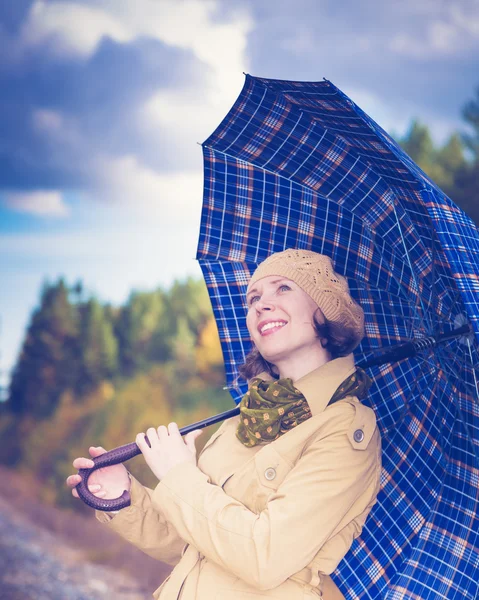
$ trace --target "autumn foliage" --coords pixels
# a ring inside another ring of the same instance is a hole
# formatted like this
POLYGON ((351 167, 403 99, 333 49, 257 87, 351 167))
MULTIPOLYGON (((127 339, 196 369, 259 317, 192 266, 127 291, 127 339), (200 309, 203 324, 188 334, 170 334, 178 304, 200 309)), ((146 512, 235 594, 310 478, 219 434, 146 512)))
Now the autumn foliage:
MULTIPOLYGON (((63 481, 73 470, 71 464, 75 456, 86 456, 90 445, 111 448, 134 441, 136 434, 150 427, 175 421, 183 426, 233 407, 231 397, 224 389, 223 360, 216 327, 205 285, 202 281, 188 280, 172 284, 171 289, 132 293, 127 303, 120 307, 104 305, 94 298, 85 298, 81 284, 70 287, 62 280, 44 286, 39 306, 32 316, 12 379, 7 402, 0 406, 0 462, 38 477, 41 483, 40 497, 46 502, 83 510, 81 503, 73 500, 63 481)), ((155 485, 153 477, 143 460, 138 456, 127 467, 147 485, 155 485)))

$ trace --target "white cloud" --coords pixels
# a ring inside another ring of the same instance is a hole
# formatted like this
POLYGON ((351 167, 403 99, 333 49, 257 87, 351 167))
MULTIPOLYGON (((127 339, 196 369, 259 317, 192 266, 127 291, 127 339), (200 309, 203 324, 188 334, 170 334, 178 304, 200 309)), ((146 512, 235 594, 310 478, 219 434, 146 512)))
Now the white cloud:
POLYGON ((437 10, 426 26, 424 31, 419 31, 395 34, 389 45, 392 52, 412 58, 423 60, 438 57, 458 55, 476 45, 479 38, 479 5, 461 6, 457 5, 449 5, 437 10))
POLYGON ((103 200, 119 204, 124 211, 130 207, 135 213, 157 217, 162 217, 166 223, 174 224, 199 223, 202 199, 202 186, 203 182, 201 171, 195 172, 172 172, 164 174, 160 174, 141 164, 135 156, 127 156, 119 158, 106 157, 100 170, 101 176, 98 187, 94 193, 103 200))
POLYGON ((104 36, 108 36, 119 42, 126 42, 131 40, 128 30, 115 16, 100 9, 71 2, 47 2, 43 0, 37 0, 32 6, 29 16, 23 27, 21 39, 23 46, 30 47, 43 43, 48 40, 53 43, 52 48, 59 54, 76 55, 87 57, 93 53, 104 36))
POLYGON ((45 217, 62 218, 68 216, 70 211, 63 199, 61 192, 57 191, 35 191, 33 192, 14 192, 6 193, 4 203, 6 207, 17 212, 26 213, 38 216, 45 217))
POLYGON ((197 141, 202 142, 212 131, 234 102, 244 82, 243 72, 248 71, 246 54, 247 36, 254 26, 251 16, 244 10, 232 15, 229 21, 223 22, 214 19, 219 2, 215 0, 164 0, 160 3, 153 0, 139 0, 134 4, 128 0, 103 0, 103 5, 120 15, 123 22, 128 23, 135 35, 147 35, 173 46, 190 51, 210 68, 210 75, 204 82, 200 94, 193 95, 181 91, 159 90, 142 106, 138 108, 139 121, 143 129, 160 126, 174 132, 177 137, 191 144, 197 141))
POLYGON ((140 105, 131 116, 130 123, 142 140, 143 148, 134 156, 105 156, 86 139, 82 123, 70 115, 48 108, 38 107, 32 115, 34 129, 49 142, 49 160, 62 164, 62 156, 81 158, 78 168, 87 163, 90 179, 101 182, 90 191, 94 196, 111 199, 137 207, 141 212, 167 210, 170 215, 184 202, 191 208, 193 196, 201 205, 201 153, 196 145, 212 133, 235 100, 244 82, 243 71, 247 70, 246 49, 248 32, 253 28, 253 20, 243 8, 223 19, 218 18, 219 0, 98 0, 93 5, 68 2, 36 0, 23 30, 23 43, 31 46, 48 40, 57 52, 85 59, 93 54, 104 36, 110 36, 118 42, 128 43, 145 36, 187 51, 210 68, 200 91, 166 89, 162 86, 140 105), (198 174, 161 175, 143 165, 161 152, 165 139, 173 139, 180 159, 189 155, 191 165, 196 151, 198 159, 198 174), (167 199, 174 198, 176 189, 176 200, 169 206, 167 199))
POLYGON ((452 20, 458 28, 468 33, 472 36, 479 39, 479 5, 475 3, 475 15, 473 10, 468 13, 460 7, 454 5, 450 7, 450 12, 452 20))

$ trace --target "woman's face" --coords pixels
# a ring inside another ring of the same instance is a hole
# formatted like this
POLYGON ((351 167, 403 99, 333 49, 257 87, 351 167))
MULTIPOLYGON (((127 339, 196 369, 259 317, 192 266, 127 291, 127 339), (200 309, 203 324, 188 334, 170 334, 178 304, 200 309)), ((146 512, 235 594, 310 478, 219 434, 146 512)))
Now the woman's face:
POLYGON ((269 362, 276 365, 280 362, 292 360, 310 360, 312 350, 317 353, 322 347, 321 341, 318 337, 314 327, 313 316, 320 323, 324 323, 324 317, 317 305, 297 284, 287 278, 272 275, 265 277, 256 282, 253 288, 248 290, 247 297, 248 310, 247 317, 247 325, 251 338, 261 355, 269 362))

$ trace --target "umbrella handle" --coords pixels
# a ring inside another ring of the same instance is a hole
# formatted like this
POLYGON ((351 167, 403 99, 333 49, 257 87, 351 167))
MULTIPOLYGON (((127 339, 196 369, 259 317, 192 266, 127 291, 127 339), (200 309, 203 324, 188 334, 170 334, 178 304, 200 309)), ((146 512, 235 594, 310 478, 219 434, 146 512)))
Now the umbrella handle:
MULTIPOLYGON (((100 499, 90 492, 88 488, 88 479, 95 470, 124 462, 142 453, 135 441, 109 451, 92 459, 94 463, 93 467, 79 469, 78 473, 82 478, 80 483, 75 486, 79 496, 85 504, 97 510, 108 512, 109 511, 116 511, 131 505, 130 491, 124 490, 121 496, 115 499, 100 499)), ((185 435, 192 431, 203 428, 239 414, 239 406, 203 420, 184 427, 179 430, 181 435, 185 435)), ((150 447, 149 439, 145 436, 146 441, 150 447)))

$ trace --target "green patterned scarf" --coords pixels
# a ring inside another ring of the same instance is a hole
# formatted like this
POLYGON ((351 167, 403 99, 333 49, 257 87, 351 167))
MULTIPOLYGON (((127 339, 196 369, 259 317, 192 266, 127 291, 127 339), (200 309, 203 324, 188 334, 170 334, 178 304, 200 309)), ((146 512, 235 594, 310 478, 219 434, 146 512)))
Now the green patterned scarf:
MULTIPOLYGON (((237 429, 236 436, 246 447, 252 447, 258 444, 271 442, 312 416, 310 408, 304 396, 293 384, 291 378, 285 378, 273 381, 265 381, 258 377, 251 379, 249 390, 240 402, 240 422, 237 429)), ((355 396, 360 399, 364 398, 372 382, 366 373, 358 367, 357 370, 341 384, 333 395, 329 403, 329 405, 347 396, 355 396)))

